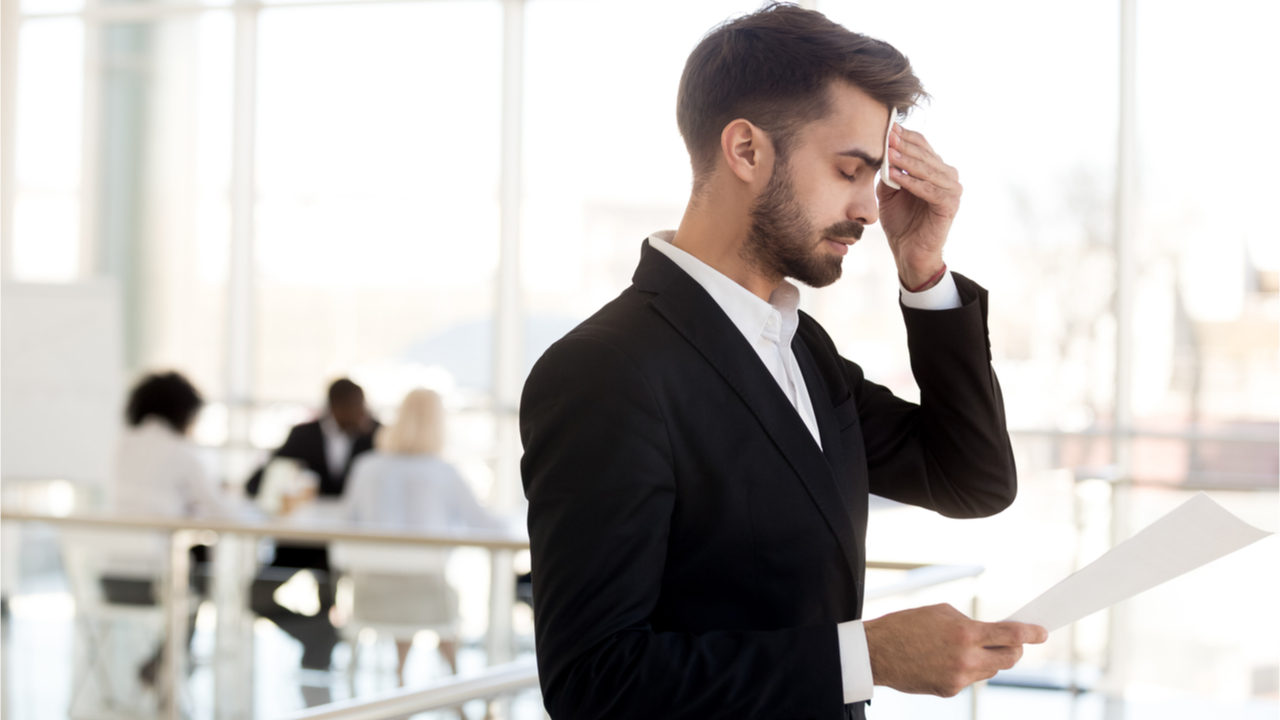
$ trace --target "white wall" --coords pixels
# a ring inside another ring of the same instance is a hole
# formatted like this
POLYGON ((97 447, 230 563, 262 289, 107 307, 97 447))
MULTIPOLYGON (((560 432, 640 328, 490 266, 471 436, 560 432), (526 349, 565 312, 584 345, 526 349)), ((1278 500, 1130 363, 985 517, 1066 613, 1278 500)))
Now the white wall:
POLYGON ((120 297, 116 283, 102 280, 76 284, 51 284, 3 283, 0 299, 0 476, 6 479, 57 478, 90 483, 104 482, 109 469, 113 442, 121 426, 124 397, 120 297))

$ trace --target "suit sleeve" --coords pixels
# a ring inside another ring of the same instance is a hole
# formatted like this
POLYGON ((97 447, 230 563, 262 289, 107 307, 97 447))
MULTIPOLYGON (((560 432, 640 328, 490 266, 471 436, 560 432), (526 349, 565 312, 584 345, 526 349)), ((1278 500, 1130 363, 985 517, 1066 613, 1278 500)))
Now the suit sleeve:
POLYGON ((700 720, 753 717, 840 718, 843 708, 837 633, 833 625, 760 632, 719 631, 700 634, 655 631, 649 622, 661 594, 670 523, 678 495, 671 448, 660 406, 642 373, 624 353, 598 338, 571 336, 552 347, 532 371, 521 404, 522 474, 528 500, 538 664, 545 704, 552 718, 696 718, 700 720))
POLYGON ((858 366, 847 362, 846 369, 857 402, 868 463, 870 490, 877 495, 937 511, 948 517, 985 517, 1001 511, 1012 503, 1016 494, 1016 470, 1007 431, 1001 390, 991 364, 987 327, 987 291, 961 275, 953 273, 962 301, 961 307, 947 310, 922 310, 903 307, 912 369, 920 390, 920 405, 898 399, 886 388, 866 380, 858 366))

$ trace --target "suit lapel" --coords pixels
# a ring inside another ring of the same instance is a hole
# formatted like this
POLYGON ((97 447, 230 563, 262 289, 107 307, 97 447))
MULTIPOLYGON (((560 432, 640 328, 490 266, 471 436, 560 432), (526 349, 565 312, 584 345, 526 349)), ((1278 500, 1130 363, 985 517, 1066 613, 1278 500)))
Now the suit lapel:
POLYGON ((861 607, 861 586, 865 564, 865 551, 860 534, 854 526, 853 518, 857 516, 858 501, 841 442, 840 432, 830 391, 831 386, 843 388, 843 383, 828 383, 826 375, 821 372, 809 347, 797 332, 792 344, 792 348, 805 381, 822 440, 823 454, 827 462, 829 484, 839 499, 840 515, 838 523, 833 525, 844 549, 847 562, 859 587, 858 607, 861 607))
POLYGON ((327 443, 322 426, 319 421, 314 421, 310 446, 310 457, 306 460, 315 472, 320 476, 321 488, 330 488, 334 482, 327 458, 327 443))
POLYGON ((848 477, 843 455, 840 451, 840 430, 834 410, 834 403, 829 393, 825 375, 820 371, 812 353, 798 333, 792 342, 792 348, 805 380, 807 391, 814 409, 822 445, 823 452, 833 475, 833 480, 847 513, 852 511, 854 506, 852 490, 844 479, 848 477))
MULTIPOLYGON (((742 399, 798 476, 841 545, 854 578, 860 581, 858 566, 859 548, 852 523, 846 509, 846 500, 839 491, 830 465, 797 412, 742 334, 705 289, 664 255, 650 248, 646 242, 639 267, 633 279, 638 290, 657 293, 650 303, 717 371, 742 399)), ((835 424, 825 392, 813 395, 815 388, 825 387, 806 351, 808 368, 801 367, 820 419, 820 435, 826 448, 839 442, 838 433, 823 428, 821 418, 826 418, 828 424, 835 424)))

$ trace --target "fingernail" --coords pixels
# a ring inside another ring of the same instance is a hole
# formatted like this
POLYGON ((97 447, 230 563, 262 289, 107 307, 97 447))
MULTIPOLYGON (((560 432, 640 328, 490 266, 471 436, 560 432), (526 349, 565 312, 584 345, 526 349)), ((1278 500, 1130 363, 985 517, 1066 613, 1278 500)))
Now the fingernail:
POLYGON ((901 156, 901 152, 895 149, 891 149, 891 157, 895 159, 899 159, 901 156))

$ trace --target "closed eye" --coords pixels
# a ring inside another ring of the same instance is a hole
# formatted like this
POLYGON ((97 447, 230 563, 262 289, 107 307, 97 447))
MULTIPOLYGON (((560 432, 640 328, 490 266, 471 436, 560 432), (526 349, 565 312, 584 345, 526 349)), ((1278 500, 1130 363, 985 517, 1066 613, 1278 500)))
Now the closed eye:
POLYGON ((879 171, 885 156, 873 157, 868 153, 858 148, 852 148, 835 154, 840 158, 852 158, 860 162, 860 167, 851 175, 841 171, 841 175, 848 181, 853 182, 856 180, 858 171, 864 169, 872 169, 874 173, 879 171))

